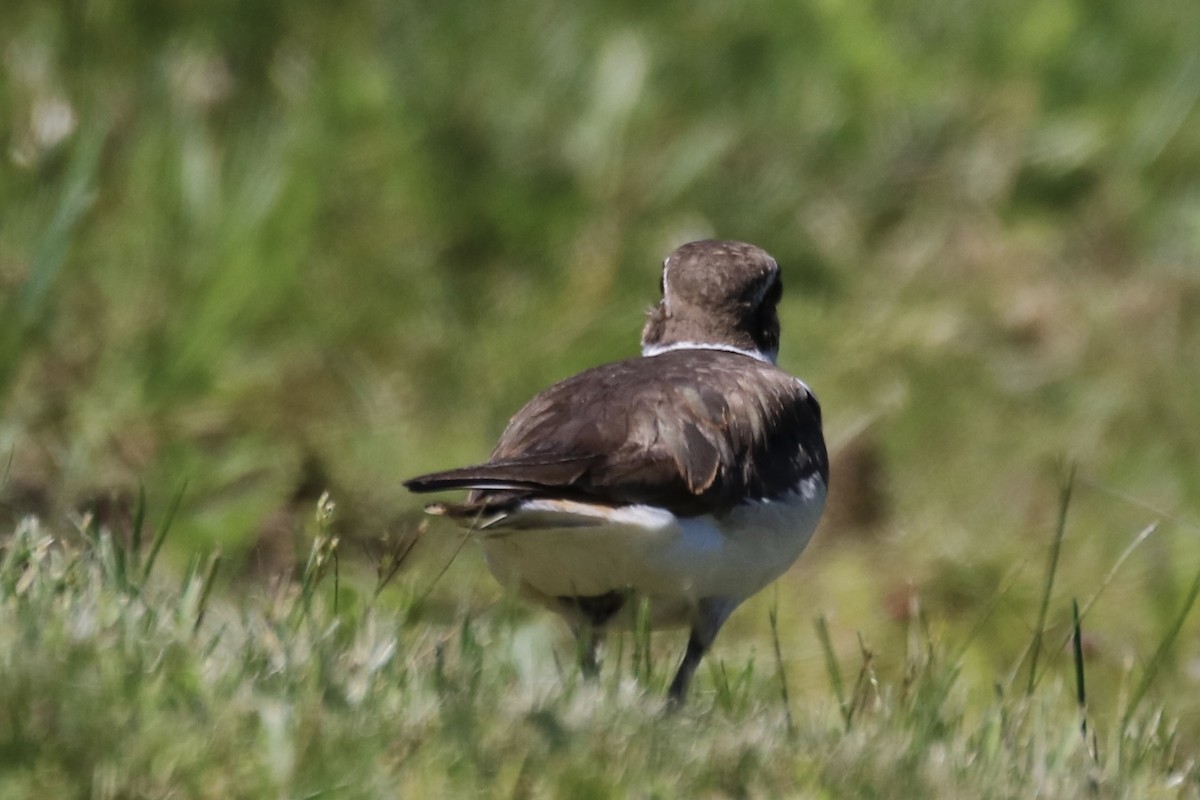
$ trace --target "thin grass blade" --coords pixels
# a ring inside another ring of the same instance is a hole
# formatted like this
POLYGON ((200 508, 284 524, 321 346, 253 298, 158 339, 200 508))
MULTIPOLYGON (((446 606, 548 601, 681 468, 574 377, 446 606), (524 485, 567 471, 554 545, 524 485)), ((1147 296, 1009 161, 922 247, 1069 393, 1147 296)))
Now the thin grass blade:
POLYGON ((4 394, 16 373, 30 339, 45 316, 45 305, 69 253, 76 229, 95 199, 95 177, 102 148, 107 132, 101 127, 81 135, 68 169, 61 198, 34 250, 26 279, 17 292, 0 305, 0 395, 4 394))
MULTIPOLYGON (((1158 529, 1160 522, 1156 521, 1142 529, 1131 541, 1111 567, 1097 588, 1084 603, 1079 612, 1080 621, 1085 618, 1092 607, 1099 597, 1113 580, 1123 565, 1137 548, 1152 534, 1158 529)), ((1070 643, 1073 631, 1067 634, 1060 643, 1058 650, 1063 649, 1070 643)), ((1038 677, 1039 682, 1045 674, 1047 666, 1038 677)))
POLYGON ((795 737, 796 733, 795 725, 790 708, 790 697, 786 670, 782 654, 778 630, 777 612, 778 608, 778 591, 776 587, 775 601, 769 612, 769 620, 777 672, 779 678, 781 703, 784 711, 786 728, 789 737, 795 737))
POLYGON ((160 525, 142 570, 141 583, 145 583, 152 571, 158 555, 175 518, 187 487, 187 480, 185 479, 176 491, 160 525))
POLYGON ((211 555, 203 577, 202 587, 192 631, 194 635, 199 629, 205 617, 208 602, 211 596, 222 559, 220 551, 218 550, 211 555))
POLYGON ((832 646, 827 619, 823 613, 814 620, 819 640, 825 655, 826 666, 845 725, 850 726, 850 714, 845 694, 844 683, 838 662, 832 646))
POLYGON ((1125 731, 1142 700, 1161 669, 1200 594, 1200 571, 1197 571, 1185 600, 1179 613, 1146 666, 1142 677, 1131 694, 1119 730, 1125 731))
POLYGON ((1054 536, 1051 545, 1048 566, 1032 642, 1030 650, 1030 660, 1029 675, 1026 691, 1027 696, 1032 694, 1037 682, 1037 669, 1048 611, 1066 526, 1066 520, 1075 479, 1076 467, 1071 465, 1060 491, 1060 503, 1054 536))

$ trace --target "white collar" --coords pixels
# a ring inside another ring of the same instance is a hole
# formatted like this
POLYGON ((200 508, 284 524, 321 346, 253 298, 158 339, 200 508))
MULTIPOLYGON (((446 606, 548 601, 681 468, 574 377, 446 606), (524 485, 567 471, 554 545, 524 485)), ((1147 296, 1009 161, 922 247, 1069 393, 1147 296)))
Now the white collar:
POLYGON ((706 343, 701 343, 686 341, 682 341, 664 345, 643 345, 642 352, 643 357, 650 357, 677 350, 717 350, 735 353, 774 365, 778 354, 774 352, 763 353, 762 351, 745 349, 726 344, 706 343))

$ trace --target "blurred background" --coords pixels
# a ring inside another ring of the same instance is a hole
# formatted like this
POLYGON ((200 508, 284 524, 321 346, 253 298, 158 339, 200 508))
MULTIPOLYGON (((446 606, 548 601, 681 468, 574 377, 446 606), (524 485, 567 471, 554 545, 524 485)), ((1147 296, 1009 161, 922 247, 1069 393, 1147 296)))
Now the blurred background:
MULTIPOLYGON (((6 1, 0 50, 0 525, 28 514, 127 525, 143 485, 154 519, 187 482, 169 545, 176 559, 219 545, 242 577, 278 574, 306 555, 317 496, 330 490, 344 547, 415 534, 421 502, 400 489, 404 476, 482 459, 512 413, 537 389, 590 365, 636 354, 643 313, 656 299, 660 261, 678 243, 707 236, 750 240, 775 254, 784 271, 782 367, 805 378, 822 400, 834 463, 829 513, 813 546, 790 576, 733 618, 728 638, 765 648, 766 608, 778 604, 784 646, 802 686, 822 680, 812 617, 827 612, 840 650, 857 654, 856 634, 893 662, 915 612, 969 650, 982 690, 1018 661, 1034 624, 1064 476, 1078 467, 1050 620, 1064 634, 1072 597, 1089 598, 1138 530, 1161 523, 1112 581, 1084 623, 1090 661, 1100 673, 1098 713, 1160 642, 1200 565, 1200 4, 1151 0, 942 0, 611 3, 216 0, 6 1)), ((468 547, 437 587, 449 609, 487 609, 499 595, 468 547)), ((1193 623, 1172 660, 1176 708, 1197 706, 1200 646, 1193 623)), ((417 547, 412 568, 439 567, 449 532, 435 525, 417 547)))

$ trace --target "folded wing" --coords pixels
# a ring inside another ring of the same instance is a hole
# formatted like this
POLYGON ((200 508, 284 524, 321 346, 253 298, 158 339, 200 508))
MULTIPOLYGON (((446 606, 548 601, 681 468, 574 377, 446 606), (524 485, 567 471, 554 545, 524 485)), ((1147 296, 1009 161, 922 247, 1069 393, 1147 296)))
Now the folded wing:
POLYGON ((738 354, 711 350, 690 350, 613 363, 589 370, 542 391, 513 417, 487 463, 421 476, 404 482, 412 492, 471 489, 466 503, 431 506, 431 511, 471 521, 478 527, 499 522, 528 500, 565 500, 616 507, 641 504, 660 506, 680 516, 724 513, 743 498, 772 499, 794 491, 801 481, 817 473, 827 481, 828 467, 818 403, 803 383, 771 365, 738 354))

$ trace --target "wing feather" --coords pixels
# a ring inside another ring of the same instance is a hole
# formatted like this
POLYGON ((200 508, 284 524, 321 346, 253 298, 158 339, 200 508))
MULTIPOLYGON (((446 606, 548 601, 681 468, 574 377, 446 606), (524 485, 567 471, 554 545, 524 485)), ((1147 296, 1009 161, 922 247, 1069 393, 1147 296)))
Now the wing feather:
POLYGON ((685 516, 725 512, 743 497, 772 498, 794 490, 803 478, 816 474, 829 478, 819 405, 803 383, 771 365, 725 351, 690 350, 632 359, 595 368, 552 386, 533 398, 510 422, 487 463, 410 479, 404 484, 416 492, 471 488, 466 505, 454 507, 456 514, 499 510, 522 498, 574 499, 612 505, 651 503, 685 516))

